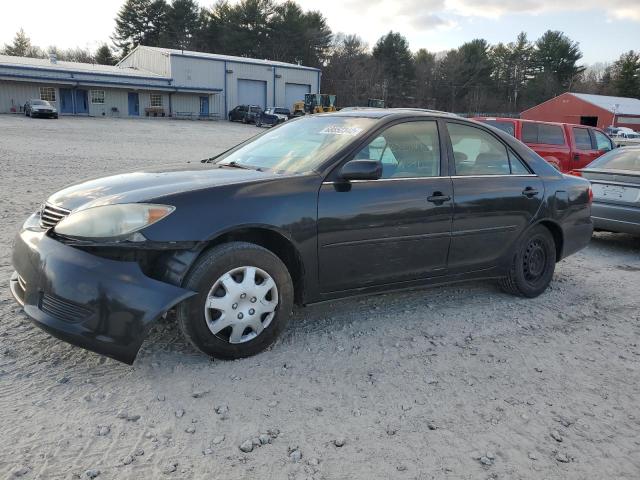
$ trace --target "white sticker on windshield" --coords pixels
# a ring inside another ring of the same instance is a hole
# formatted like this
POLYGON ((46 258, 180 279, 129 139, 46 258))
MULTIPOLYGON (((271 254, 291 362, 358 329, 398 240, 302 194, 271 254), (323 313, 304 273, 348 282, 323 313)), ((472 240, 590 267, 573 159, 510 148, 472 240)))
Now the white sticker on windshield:
POLYGON ((329 125, 319 132, 321 134, 344 135, 355 136, 360 133, 364 129, 357 127, 348 127, 337 125, 329 125))

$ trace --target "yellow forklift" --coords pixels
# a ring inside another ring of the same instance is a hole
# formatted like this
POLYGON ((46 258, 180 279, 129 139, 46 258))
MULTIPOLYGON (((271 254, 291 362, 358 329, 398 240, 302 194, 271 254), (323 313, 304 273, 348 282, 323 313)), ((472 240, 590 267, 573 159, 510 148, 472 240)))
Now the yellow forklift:
POLYGON ((335 106, 336 99, 336 95, 324 94, 310 94, 305 94, 305 100, 294 103, 293 108, 293 115, 298 116, 306 114, 313 114, 318 113, 333 112, 337 110, 335 106))

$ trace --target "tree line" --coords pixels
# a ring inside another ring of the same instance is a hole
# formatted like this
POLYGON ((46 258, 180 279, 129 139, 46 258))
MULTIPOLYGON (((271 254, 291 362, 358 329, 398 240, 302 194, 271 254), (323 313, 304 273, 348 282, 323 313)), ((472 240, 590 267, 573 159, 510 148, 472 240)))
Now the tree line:
POLYGON ((139 45, 155 46, 274 60, 322 68, 322 91, 338 95, 338 106, 366 105, 369 98, 385 99, 387 105, 428 108, 464 113, 516 113, 566 91, 634 97, 640 97, 640 53, 630 50, 611 63, 588 66, 581 65, 582 53, 578 44, 560 31, 548 31, 532 42, 523 31, 511 42, 492 45, 483 39, 474 39, 446 52, 432 52, 423 48, 413 52, 406 38, 399 32, 387 32, 370 48, 358 35, 333 33, 321 11, 304 11, 295 1, 245 0, 233 4, 223 0, 208 8, 200 7, 195 0, 126 0, 117 14, 111 49, 106 43, 95 52, 79 49, 60 50, 54 47, 44 50, 32 45, 24 31, 19 31, 13 43, 4 47, 4 54, 43 57, 52 51, 61 60, 113 64, 139 45))

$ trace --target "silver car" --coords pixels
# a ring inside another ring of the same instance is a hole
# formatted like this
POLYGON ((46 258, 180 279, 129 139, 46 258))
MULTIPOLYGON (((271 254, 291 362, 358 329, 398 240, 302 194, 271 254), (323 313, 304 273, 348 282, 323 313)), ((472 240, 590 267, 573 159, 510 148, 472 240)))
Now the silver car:
POLYGON ((24 111, 25 115, 33 118, 37 117, 54 118, 58 119, 58 113, 56 108, 52 104, 45 100, 35 99, 31 99, 26 102, 24 107, 24 111))
POLYGON ((583 177, 591 181, 593 194, 592 213, 594 229, 640 235, 640 146, 630 146, 615 149, 603 155, 580 171, 583 177))

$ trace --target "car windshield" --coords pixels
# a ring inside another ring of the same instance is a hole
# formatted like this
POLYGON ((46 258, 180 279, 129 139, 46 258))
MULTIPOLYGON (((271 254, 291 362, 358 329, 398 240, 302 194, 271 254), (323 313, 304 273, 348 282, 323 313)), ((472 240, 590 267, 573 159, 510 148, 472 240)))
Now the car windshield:
POLYGON ((287 109, 277 108, 275 109, 275 113, 280 114, 287 114, 290 112, 287 109))
POLYGON ((640 172, 640 148, 620 148, 603 155, 586 167, 589 168, 606 169, 617 170, 626 170, 640 172))
POLYGON ((492 126, 501 130, 511 135, 511 136, 515 136, 515 129, 514 122, 508 121, 486 120, 481 120, 482 122, 492 126))
POLYGON ((325 116, 307 116, 297 120, 284 123, 281 127, 271 130, 248 143, 242 145, 228 153, 215 163, 222 165, 233 165, 250 168, 271 170, 286 173, 306 173, 314 170, 330 157, 373 125, 377 119, 368 118, 325 116))
POLYGON ((32 100, 31 103, 33 105, 41 105, 46 106, 50 105, 47 101, 41 100, 32 100))

